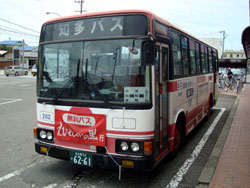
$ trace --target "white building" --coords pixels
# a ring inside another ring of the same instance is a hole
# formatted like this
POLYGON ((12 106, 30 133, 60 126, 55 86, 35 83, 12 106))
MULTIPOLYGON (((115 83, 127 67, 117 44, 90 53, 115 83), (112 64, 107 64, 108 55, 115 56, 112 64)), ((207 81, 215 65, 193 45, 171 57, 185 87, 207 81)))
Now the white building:
POLYGON ((233 50, 225 50, 223 54, 223 59, 237 59, 235 60, 240 59, 246 59, 246 56, 244 51, 242 50, 237 51, 233 50))
POLYGON ((222 48, 223 44, 222 39, 218 38, 200 38, 200 40, 201 40, 213 47, 217 49, 218 53, 218 57, 221 58, 222 52, 222 48))

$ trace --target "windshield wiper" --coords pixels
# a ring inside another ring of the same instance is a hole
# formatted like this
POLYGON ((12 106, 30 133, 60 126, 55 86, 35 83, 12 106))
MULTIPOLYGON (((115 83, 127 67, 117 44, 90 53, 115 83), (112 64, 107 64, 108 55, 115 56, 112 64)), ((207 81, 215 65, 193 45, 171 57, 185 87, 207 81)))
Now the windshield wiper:
POLYGON ((53 103, 54 106, 56 102, 57 102, 58 98, 62 97, 61 96, 66 90, 73 82, 79 82, 79 71, 80 63, 80 59, 78 59, 77 66, 77 73, 75 77, 73 77, 69 80, 68 81, 64 86, 60 93, 54 98, 52 103, 53 103))
POLYGON ((94 91, 99 95, 106 105, 110 107, 111 108, 113 108, 112 104, 108 101, 108 100, 101 92, 98 87, 88 76, 88 58, 86 59, 85 74, 85 81, 91 83, 89 84, 93 85, 94 91))

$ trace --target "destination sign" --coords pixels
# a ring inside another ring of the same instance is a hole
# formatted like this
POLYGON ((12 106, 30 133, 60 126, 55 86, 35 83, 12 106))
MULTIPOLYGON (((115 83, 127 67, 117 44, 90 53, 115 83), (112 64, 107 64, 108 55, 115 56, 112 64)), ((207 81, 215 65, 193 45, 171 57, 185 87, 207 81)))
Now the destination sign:
POLYGON ((54 23, 43 26, 41 37, 41 42, 61 40, 75 39, 84 38, 92 38, 112 36, 135 35, 147 35, 148 31, 148 24, 147 17, 143 15, 131 15, 127 16, 111 16, 107 17, 89 18, 73 20, 54 23))

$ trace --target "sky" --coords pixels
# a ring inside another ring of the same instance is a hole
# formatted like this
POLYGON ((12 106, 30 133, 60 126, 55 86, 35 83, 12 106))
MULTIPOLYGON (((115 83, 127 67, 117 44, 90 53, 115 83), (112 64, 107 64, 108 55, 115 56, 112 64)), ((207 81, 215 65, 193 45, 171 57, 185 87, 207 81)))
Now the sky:
MULTIPOLYGON (((165 19, 196 37, 201 38, 222 38, 222 33, 219 32, 224 30, 226 32, 225 45, 225 50, 239 50, 243 49, 241 42, 241 37, 243 30, 250 24, 249 11, 249 0, 128 0, 124 1, 116 0, 84 0, 83 6, 83 10, 87 12, 93 12, 123 9, 141 9, 148 10, 165 19)), ((1 0, 0 13, 0 41, 7 40, 25 40, 25 43, 31 46, 37 46, 39 41, 39 37, 42 24, 46 21, 60 16, 65 16, 79 14, 80 5, 74 2, 79 0, 11 0, 1 0), (47 15, 46 12, 53 12, 47 15)))

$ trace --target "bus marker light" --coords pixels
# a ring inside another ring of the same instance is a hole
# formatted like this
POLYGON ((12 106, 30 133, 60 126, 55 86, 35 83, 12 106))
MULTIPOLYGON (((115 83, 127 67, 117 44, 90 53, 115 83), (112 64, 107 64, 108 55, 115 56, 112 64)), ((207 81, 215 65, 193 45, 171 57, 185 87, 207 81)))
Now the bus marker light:
POLYGON ((44 153, 47 153, 48 152, 48 148, 43 146, 40 146, 40 151, 44 153))
POLYGON ((122 160, 122 166, 129 167, 134 167, 134 161, 126 160, 122 160))
POLYGON ((152 155, 153 151, 153 149, 152 142, 150 141, 146 142, 144 142, 144 154, 147 155, 152 155))

